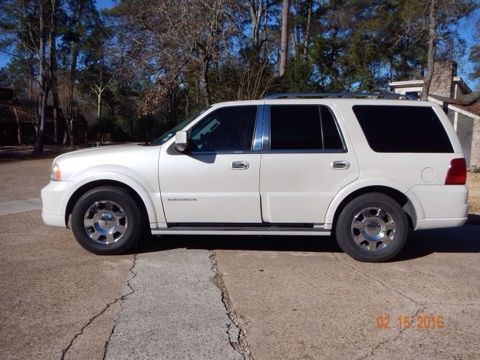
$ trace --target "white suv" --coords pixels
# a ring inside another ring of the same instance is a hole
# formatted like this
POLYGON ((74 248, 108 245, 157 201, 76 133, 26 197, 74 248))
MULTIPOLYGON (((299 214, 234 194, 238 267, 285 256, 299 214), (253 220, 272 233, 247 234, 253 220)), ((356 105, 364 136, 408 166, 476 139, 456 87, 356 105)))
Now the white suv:
POLYGON ((71 226, 76 238, 87 250, 101 254, 122 253, 133 247, 148 230, 153 234, 312 235, 334 235, 343 250, 359 261, 385 261, 395 256, 404 246, 410 230, 462 226, 467 218, 466 166, 458 138, 441 108, 429 102, 401 100, 289 96, 278 95, 264 100, 227 102, 214 105, 168 132, 150 145, 109 146, 76 151, 59 156, 53 162, 51 182, 42 190, 43 219, 46 224, 66 227, 71 217, 71 226))

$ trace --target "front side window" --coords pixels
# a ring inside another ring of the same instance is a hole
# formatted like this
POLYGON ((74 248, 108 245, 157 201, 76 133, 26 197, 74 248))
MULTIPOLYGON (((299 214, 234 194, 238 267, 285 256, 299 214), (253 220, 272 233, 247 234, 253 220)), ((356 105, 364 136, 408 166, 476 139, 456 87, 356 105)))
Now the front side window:
POLYGON ((222 108, 214 111, 191 128, 189 139, 189 150, 195 152, 239 151, 246 151, 251 150, 252 144, 252 140, 255 124, 257 106, 237 106, 222 108))
POLYGON ((275 105, 270 107, 271 143, 271 150, 334 150, 343 151, 343 143, 334 118, 332 113, 329 108, 325 106, 309 105, 285 105, 277 106, 275 105))

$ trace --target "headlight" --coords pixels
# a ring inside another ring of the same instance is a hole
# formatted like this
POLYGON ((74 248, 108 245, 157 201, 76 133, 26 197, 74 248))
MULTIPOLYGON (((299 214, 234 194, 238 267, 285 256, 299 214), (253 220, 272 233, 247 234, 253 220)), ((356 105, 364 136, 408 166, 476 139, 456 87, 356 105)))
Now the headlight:
POLYGON ((61 175, 60 168, 58 164, 54 164, 52 168, 51 176, 51 180, 54 181, 61 181, 61 175))

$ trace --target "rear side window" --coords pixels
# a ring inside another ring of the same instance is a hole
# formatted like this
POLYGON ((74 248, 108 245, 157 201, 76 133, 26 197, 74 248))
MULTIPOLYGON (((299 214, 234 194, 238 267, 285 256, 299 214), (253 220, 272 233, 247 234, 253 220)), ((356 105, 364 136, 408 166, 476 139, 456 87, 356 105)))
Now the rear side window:
POLYGON ((270 106, 270 112, 271 134, 271 150, 339 150, 343 151, 343 143, 334 118, 332 113, 326 106, 308 105, 284 105, 280 106, 270 106))
POLYGON ((375 152, 404 153, 452 153, 453 149, 447 134, 441 122, 431 107, 408 106, 355 105, 353 110, 367 139, 370 146, 375 152))

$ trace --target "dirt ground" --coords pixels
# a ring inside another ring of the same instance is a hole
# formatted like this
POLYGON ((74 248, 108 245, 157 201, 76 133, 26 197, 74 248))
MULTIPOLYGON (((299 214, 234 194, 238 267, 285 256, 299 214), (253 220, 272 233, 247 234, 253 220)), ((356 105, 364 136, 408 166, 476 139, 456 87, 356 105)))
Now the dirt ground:
POLYGON ((469 205, 469 213, 480 214, 480 173, 473 173, 469 172, 467 178, 467 186, 469 190, 469 197, 468 201, 469 205))

